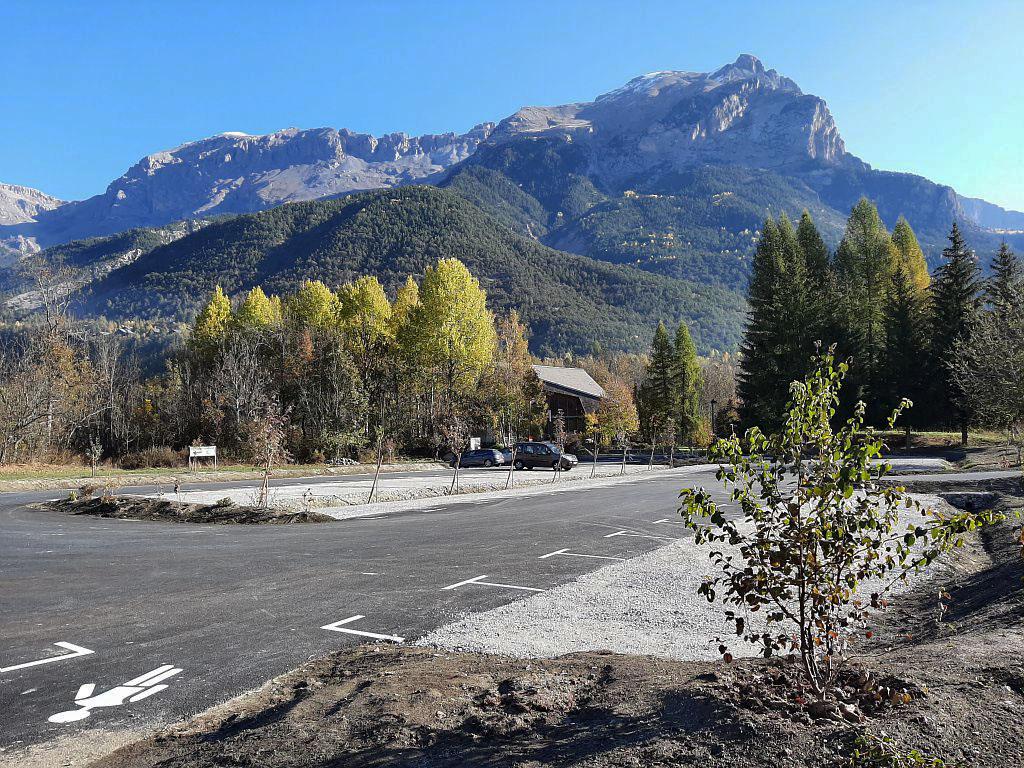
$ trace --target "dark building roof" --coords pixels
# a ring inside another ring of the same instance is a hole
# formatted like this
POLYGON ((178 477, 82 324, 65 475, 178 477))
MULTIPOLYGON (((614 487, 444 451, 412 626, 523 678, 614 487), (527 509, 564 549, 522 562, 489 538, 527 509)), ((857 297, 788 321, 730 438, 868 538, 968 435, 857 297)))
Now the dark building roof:
POLYGON ((605 391, 584 369, 558 366, 533 365, 534 371, 543 384, 562 391, 596 399, 604 398, 605 391))

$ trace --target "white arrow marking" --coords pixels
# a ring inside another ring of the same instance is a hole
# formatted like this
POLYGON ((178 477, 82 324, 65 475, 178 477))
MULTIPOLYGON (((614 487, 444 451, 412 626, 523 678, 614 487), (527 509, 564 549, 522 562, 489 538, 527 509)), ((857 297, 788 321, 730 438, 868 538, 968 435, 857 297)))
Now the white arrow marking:
POLYGON ((489 586, 535 592, 542 592, 546 590, 541 589, 514 585, 499 583, 482 581, 487 575, 481 575, 476 577, 459 582, 442 588, 442 590, 452 590, 462 586, 474 584, 478 585, 489 586))
POLYGON ((0 673, 46 664, 95 653, 91 650, 71 643, 59 641, 53 644, 71 652, 69 653, 11 666, 0 668, 0 673))
POLYGON ((400 643, 405 642, 403 637, 381 634, 370 632, 351 629, 342 626, 365 618, 365 615, 355 615, 320 627, 321 629, 360 636, 400 643))
POLYGON ((561 549, 539 557, 538 559, 546 559, 556 555, 561 555, 597 559, 615 560, 620 561, 625 560, 625 558, 577 553, 571 552, 567 549, 561 549))

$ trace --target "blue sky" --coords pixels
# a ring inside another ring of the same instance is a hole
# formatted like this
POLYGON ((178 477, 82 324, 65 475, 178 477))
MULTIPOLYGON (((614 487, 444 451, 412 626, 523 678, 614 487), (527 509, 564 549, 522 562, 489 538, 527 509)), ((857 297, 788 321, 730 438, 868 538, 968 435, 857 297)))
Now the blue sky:
POLYGON ((524 105, 588 100, 639 74, 662 69, 712 70, 747 51, 828 101, 849 150, 878 168, 911 171, 1005 206, 1024 210, 1024 86, 1019 59, 1024 3, 1017 0, 972 0, 968 2, 683 2, 518 0, 514 2, 319 2, 314 0, 221 2, 6 0, 0 5, 5 81, 0 90, 0 181, 28 185, 70 200, 97 193, 145 154, 224 131, 263 133, 286 127, 343 127, 375 133, 463 131, 480 121, 500 119, 524 105))

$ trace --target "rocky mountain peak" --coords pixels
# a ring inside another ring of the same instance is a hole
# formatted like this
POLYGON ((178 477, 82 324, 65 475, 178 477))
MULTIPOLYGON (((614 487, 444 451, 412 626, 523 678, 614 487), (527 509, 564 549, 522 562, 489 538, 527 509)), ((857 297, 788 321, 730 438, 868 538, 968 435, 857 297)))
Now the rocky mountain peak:
POLYGON ((845 146, 824 100, 803 93, 795 82, 764 66, 755 56, 745 54, 711 73, 660 71, 634 78, 623 86, 597 97, 594 101, 551 107, 526 107, 500 123, 487 143, 510 142, 523 135, 554 138, 594 147, 593 161, 620 178, 655 168, 678 169, 698 163, 723 163, 771 168, 799 165, 807 162, 832 163, 846 156, 845 146), (615 167, 608 165, 613 146, 615 167))
POLYGON ((33 220, 38 213, 56 208, 65 203, 61 200, 29 187, 0 183, 0 225, 6 225, 17 224, 33 220))

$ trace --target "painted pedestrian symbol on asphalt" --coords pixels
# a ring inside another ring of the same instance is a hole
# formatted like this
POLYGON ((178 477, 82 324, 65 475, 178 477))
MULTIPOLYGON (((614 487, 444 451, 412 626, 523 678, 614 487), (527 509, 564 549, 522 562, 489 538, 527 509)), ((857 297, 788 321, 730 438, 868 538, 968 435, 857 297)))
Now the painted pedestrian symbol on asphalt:
POLYGON ((163 682, 184 671, 171 665, 164 665, 100 694, 94 695, 96 685, 91 683, 81 685, 73 701, 79 708, 57 713, 47 719, 54 723, 66 723, 85 719, 91 714, 91 710, 95 708, 119 706, 131 702, 136 702, 160 692, 169 686, 163 682))

